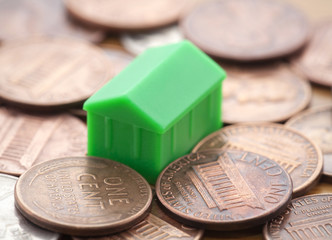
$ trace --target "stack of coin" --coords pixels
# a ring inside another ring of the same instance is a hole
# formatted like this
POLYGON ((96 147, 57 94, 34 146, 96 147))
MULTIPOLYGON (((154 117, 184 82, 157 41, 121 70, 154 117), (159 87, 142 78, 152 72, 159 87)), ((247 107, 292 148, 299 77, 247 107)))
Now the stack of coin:
POLYGON ((332 123, 331 119, 332 103, 331 57, 332 53, 332 4, 322 0, 295 1, 237 0, 104 0, 97 1, 77 0, 0 0, 0 72, 0 203, 0 239, 92 239, 96 240, 155 239, 203 239, 207 240, 238 239, 331 239, 332 165, 332 123), (225 127, 201 140, 189 154, 175 160, 162 171, 155 186, 155 195, 140 175, 128 167, 112 161, 85 156, 87 145, 86 113, 81 109, 82 102, 119 72, 137 55, 149 47, 180 41, 186 37, 213 58, 225 69, 228 75, 221 90, 223 94, 222 119, 225 127))

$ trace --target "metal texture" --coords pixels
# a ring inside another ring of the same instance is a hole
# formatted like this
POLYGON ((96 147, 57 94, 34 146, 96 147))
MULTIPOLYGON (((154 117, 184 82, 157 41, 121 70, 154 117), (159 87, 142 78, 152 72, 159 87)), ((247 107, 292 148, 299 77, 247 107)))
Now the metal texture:
POLYGON ((240 65, 220 64, 227 71, 227 77, 223 83, 223 93, 222 118, 225 123, 256 122, 278 122, 286 120, 302 110, 309 104, 311 97, 311 89, 310 84, 302 79, 288 68, 285 64, 278 63, 274 64, 240 65))
POLYGON ((280 124, 264 123, 255 124, 243 124, 233 125, 225 127, 220 130, 209 135, 200 141, 191 152, 196 152, 211 149, 239 149, 254 152, 267 157, 278 163, 289 173, 293 183, 293 197, 302 195, 308 191, 319 181, 322 172, 323 164, 322 154, 320 148, 307 137, 301 133, 293 129, 280 124))
POLYGON ((151 188, 143 177, 135 171, 121 163, 106 159, 90 157, 71 157, 51 160, 32 167, 22 175, 17 182, 15 189, 15 196, 16 206, 24 216, 32 222, 42 227, 53 231, 80 236, 99 236, 121 231, 128 229, 144 219, 149 212, 152 199, 152 195, 151 188))
POLYGON ((50 115, 31 115, 12 110, 9 110, 4 107, 0 107, 0 172, 16 175, 20 175, 34 165, 51 159, 60 157, 79 156, 85 155, 87 150, 87 129, 85 124, 75 117, 68 114, 50 115))
POLYGON ((50 111, 71 106, 79 105, 112 78, 111 64, 103 51, 97 47, 82 41, 62 38, 35 38, 11 42, 0 49, 0 91, 0 97, 3 101, 13 105, 27 109, 50 111))
POLYGON ((210 150, 189 154, 174 161, 163 170, 156 183, 156 193, 161 203, 169 212, 174 218, 186 224, 202 228, 217 230, 232 230, 249 228, 263 223, 274 216, 278 215, 287 205, 291 199, 292 191, 292 185, 290 177, 284 169, 273 161, 258 154, 245 151, 233 150, 210 150))
POLYGON ((185 37, 189 39, 204 51, 209 54, 218 57, 240 61, 264 60, 283 56, 291 53, 297 50, 305 44, 309 36, 309 31, 308 22, 304 15, 298 10, 287 4, 280 1, 250 0, 213 0, 201 4, 187 14, 182 20, 180 25, 184 33, 185 37))

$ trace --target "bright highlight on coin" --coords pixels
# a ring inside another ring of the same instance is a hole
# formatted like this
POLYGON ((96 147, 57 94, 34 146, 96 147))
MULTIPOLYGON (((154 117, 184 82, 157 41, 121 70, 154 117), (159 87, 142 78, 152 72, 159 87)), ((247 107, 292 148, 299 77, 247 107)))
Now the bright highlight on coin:
POLYGON ((189 225, 207 229, 220 230, 232 230, 249 228, 263 223, 274 216, 278 215, 287 205, 291 199, 292 193, 292 185, 290 177, 282 167, 268 158, 255 153, 245 151, 233 150, 219 151, 221 150, 213 150, 194 153, 187 155, 176 160, 166 167, 158 178, 156 185, 156 193, 161 203, 175 219, 189 225))
POLYGON ((152 200, 152 194, 150 186, 142 176, 132 169, 120 163, 106 159, 91 157, 72 157, 51 160, 32 167, 22 175, 17 182, 15 189, 15 196, 16 206, 24 216, 32 222, 39 226, 53 231, 76 236, 99 236, 114 233, 128 229, 144 219, 149 212, 152 200))

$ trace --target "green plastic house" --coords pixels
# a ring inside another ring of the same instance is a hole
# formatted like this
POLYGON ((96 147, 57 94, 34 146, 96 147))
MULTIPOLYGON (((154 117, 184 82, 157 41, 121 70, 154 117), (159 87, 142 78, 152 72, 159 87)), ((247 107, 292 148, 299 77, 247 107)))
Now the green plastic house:
POLYGON ((220 128, 222 124, 221 120, 221 86, 226 74, 212 59, 188 41, 156 48, 150 48, 140 55, 119 74, 99 90, 84 103, 84 108, 87 112, 88 138, 88 155, 107 158, 121 162, 133 168, 145 177, 149 183, 153 184, 164 167, 174 160, 190 152, 197 142, 210 133, 220 128))

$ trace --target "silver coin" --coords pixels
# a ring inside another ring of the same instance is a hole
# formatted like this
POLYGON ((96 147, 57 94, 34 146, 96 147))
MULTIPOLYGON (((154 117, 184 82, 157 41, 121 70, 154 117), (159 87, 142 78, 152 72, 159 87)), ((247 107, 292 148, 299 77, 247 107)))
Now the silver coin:
POLYGON ((137 55, 149 48, 152 47, 162 46, 167 44, 176 43, 184 39, 182 33, 177 25, 174 25, 162 28, 157 30, 141 33, 125 34, 121 36, 121 43, 127 51, 135 55, 137 55))
POLYGON ((13 239, 40 240, 44 240, 46 239, 51 240, 55 240, 60 239, 60 234, 52 232, 39 228, 26 220, 18 211, 15 207, 14 200, 14 190, 15 184, 18 178, 8 175, 0 174, 0 232, 0 239, 13 240, 13 239))

